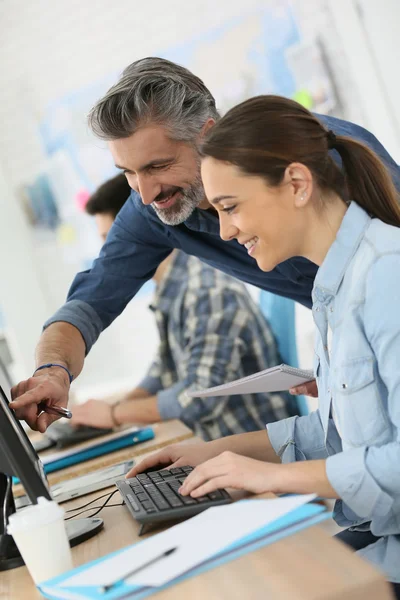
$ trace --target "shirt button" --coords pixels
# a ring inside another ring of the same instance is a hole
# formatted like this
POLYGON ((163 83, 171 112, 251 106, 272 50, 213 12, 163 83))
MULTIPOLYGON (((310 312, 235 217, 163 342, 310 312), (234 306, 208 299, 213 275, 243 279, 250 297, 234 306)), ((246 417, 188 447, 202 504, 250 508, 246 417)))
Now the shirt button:
POLYGON ((343 388, 341 389, 347 389, 347 384, 346 383, 342 383, 341 387, 343 388))
POLYGON ((334 307, 330 307, 330 312, 333 312, 334 309, 332 308, 334 307))

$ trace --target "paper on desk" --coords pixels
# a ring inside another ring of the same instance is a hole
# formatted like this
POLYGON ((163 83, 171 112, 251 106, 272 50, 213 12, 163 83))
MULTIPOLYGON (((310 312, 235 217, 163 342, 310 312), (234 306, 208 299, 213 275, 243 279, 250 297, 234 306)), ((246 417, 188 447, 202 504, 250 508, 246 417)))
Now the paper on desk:
POLYGON ((64 451, 58 451, 41 457, 42 464, 45 465, 74 455, 83 451, 120 438, 128 435, 131 433, 135 433, 139 430, 139 426, 134 426, 111 434, 106 434, 106 437, 98 437, 91 441, 87 442, 84 446, 80 444, 64 451))
POLYGON ((163 558, 134 576, 126 580, 128 584, 152 586, 160 586, 193 568, 244 537, 273 522, 315 498, 314 494, 267 500, 246 500, 227 505, 211 508, 190 519, 146 540, 132 546, 112 557, 63 581, 59 587, 100 586, 108 584, 118 579, 131 570, 160 555, 169 548, 178 548, 172 555, 163 558))

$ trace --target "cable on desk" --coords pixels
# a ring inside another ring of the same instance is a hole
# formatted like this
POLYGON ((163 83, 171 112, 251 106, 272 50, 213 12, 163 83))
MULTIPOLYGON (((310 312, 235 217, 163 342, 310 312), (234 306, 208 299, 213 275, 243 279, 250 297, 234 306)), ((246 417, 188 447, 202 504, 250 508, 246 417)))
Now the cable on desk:
MULTIPOLYGON (((96 511, 89 517, 91 518, 95 516, 105 508, 117 506, 123 506, 124 502, 116 504, 109 505, 108 503, 114 495, 118 490, 117 488, 116 490, 109 494, 108 493, 108 497, 105 501, 100 507, 96 506, 82 510, 76 514, 70 516, 64 519, 65 521, 76 518, 85 512, 91 511, 92 509, 96 511)), ((92 503, 107 495, 105 494, 88 503, 83 506, 87 506, 92 503)), ((70 509, 72 510, 67 512, 75 511, 73 510, 78 510, 83 507, 80 507, 76 509, 70 509)))
POLYGON ((114 492, 109 492, 100 496, 99 496, 85 504, 75 508, 70 509, 65 511, 67 513, 78 511, 86 507, 95 502, 96 502, 102 498, 109 496, 117 491, 116 489, 114 492))

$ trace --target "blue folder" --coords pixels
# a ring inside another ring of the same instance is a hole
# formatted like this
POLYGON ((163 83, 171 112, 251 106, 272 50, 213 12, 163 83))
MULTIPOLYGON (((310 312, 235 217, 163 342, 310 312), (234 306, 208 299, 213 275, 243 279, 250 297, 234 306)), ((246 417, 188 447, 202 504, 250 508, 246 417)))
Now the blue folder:
MULTIPOLYGON (((315 504, 308 504, 299 507, 286 515, 235 542, 206 561, 164 585, 156 587, 129 585, 124 582, 107 592, 103 593, 99 590, 99 586, 60 587, 63 581, 80 572, 114 556, 125 550, 124 548, 99 559, 65 573, 48 581, 38 585, 40 592, 47 598, 54 600, 64 599, 75 600, 115 600, 126 598, 137 600, 141 600, 157 592, 165 589, 188 578, 202 573, 262 547, 310 526, 314 525, 332 516, 323 506, 315 504)), ((252 502, 252 500, 244 500, 241 502, 252 502)))

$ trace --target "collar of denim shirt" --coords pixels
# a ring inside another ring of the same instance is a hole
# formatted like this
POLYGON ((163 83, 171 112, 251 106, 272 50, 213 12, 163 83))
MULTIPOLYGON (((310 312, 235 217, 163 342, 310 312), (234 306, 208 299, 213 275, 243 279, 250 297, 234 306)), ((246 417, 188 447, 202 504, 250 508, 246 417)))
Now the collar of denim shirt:
POLYGON ((351 202, 345 214, 335 239, 317 273, 312 294, 313 302, 319 301, 323 303, 336 294, 344 276, 349 264, 356 253, 371 221, 371 218, 364 209, 359 206, 356 202, 351 202))

